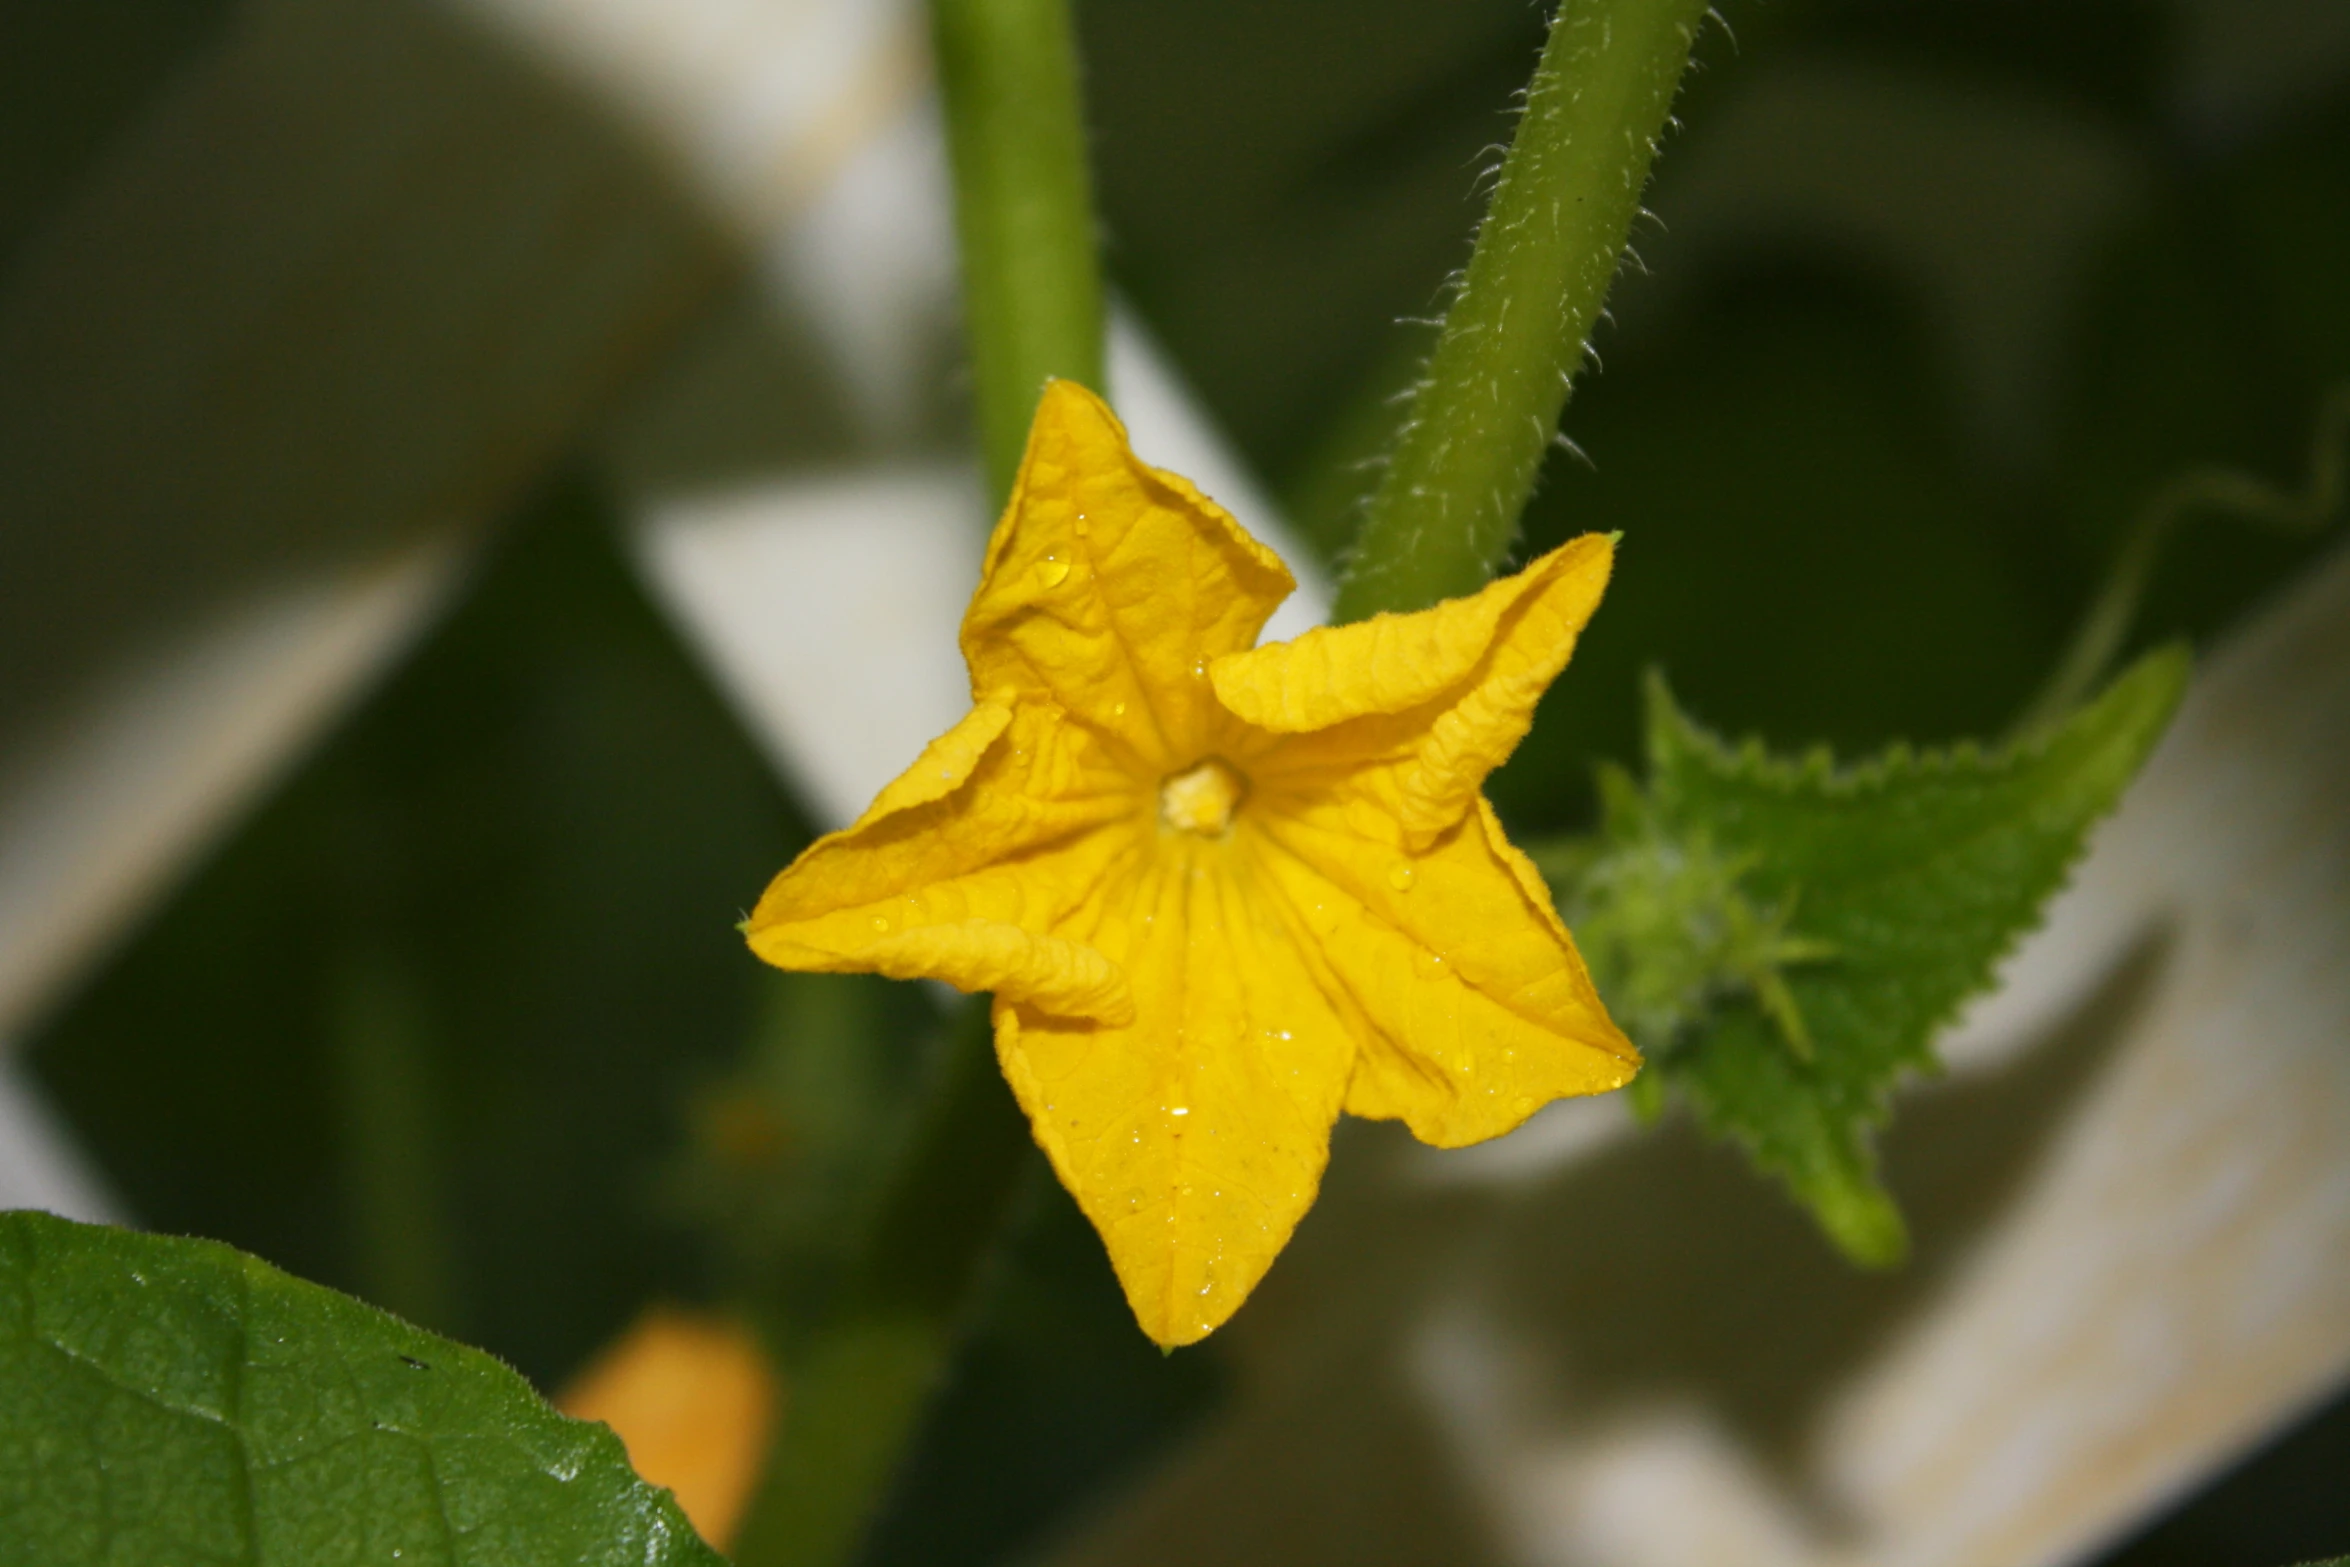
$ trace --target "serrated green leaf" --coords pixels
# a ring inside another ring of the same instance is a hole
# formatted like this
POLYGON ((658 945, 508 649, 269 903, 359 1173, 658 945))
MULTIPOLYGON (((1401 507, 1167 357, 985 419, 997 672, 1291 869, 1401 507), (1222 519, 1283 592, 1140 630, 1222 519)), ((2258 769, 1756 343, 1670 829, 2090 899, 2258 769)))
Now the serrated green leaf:
POLYGON ((1825 944, 1833 959, 1788 970, 1783 981, 1811 1036, 1811 1058, 1801 1059, 1758 1005, 1724 1005, 1663 1067, 1711 1131, 1740 1141, 1761 1168, 1785 1181, 1845 1252, 1865 1265, 1891 1264, 1907 1245, 1898 1213, 1878 1183, 1867 1134, 1884 1117, 1887 1092, 1904 1071, 1932 1066, 1932 1036, 1992 980, 1996 963, 2037 920, 2097 820, 2110 810, 2167 725, 2189 675, 2184 651, 2152 652, 2045 738, 2006 752, 1892 750, 1865 766, 1839 770, 1823 751, 1795 761, 1770 757, 1756 741, 1732 749, 1700 729, 1656 682, 1649 693, 1647 808, 1674 833, 1711 844, 1747 865, 1741 884, 1764 905, 1791 907, 1794 933, 1825 944))
POLYGON ((18 1211, 0 1221, 0 1567, 247 1567, 380 1567, 579 1567, 722 1567, 667 1495, 637 1479, 611 1431, 556 1414, 503 1364, 213 1242, 151 1236, 18 1211))

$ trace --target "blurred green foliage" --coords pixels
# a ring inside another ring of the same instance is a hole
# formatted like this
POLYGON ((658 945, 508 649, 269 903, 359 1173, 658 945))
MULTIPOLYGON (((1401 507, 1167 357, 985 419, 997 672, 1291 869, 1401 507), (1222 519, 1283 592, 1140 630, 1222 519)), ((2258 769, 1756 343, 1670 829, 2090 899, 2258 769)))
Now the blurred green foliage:
POLYGON ((559 483, 531 505, 482 561, 462 603, 413 658, 244 822, 34 1045, 34 1062, 142 1223, 225 1238, 305 1277, 361 1291, 383 1277, 343 1150, 385 1100, 343 1073, 387 1070, 429 1082, 423 1104, 427 1196, 444 1238, 442 1301, 402 1300, 426 1326, 490 1346, 544 1386, 579 1363, 654 1293, 699 1293, 706 1271, 683 1235, 657 1221, 652 1185, 694 1084, 718 1077, 750 1032, 769 978, 743 959, 731 921, 807 834, 757 755, 636 586, 601 505, 577 483, 559 483), (351 1034, 397 1029, 407 1061, 356 1069, 351 1034))
POLYGON ((685 1147, 663 1181, 664 1199, 679 1218, 708 1236, 728 1291, 766 1303, 796 1327, 816 1321, 839 1290, 877 1203, 889 1153, 903 1144, 924 1056, 939 1030, 935 1013, 923 991, 871 976, 780 973, 762 977, 763 1007, 735 1069, 692 1095, 685 1147))

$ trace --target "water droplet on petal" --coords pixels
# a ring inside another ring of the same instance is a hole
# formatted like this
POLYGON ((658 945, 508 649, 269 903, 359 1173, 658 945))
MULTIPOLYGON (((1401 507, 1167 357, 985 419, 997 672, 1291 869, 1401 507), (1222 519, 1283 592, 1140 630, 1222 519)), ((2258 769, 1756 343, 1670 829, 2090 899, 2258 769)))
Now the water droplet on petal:
POLYGON ((1127 703, 1120 701, 1113 705, 1113 717, 1123 717, 1127 710, 1127 703))
POLYGON ((1069 577, 1071 569, 1069 564, 1057 557, 1049 555, 1039 561, 1035 569, 1039 580, 1048 588, 1058 586, 1069 577))
POLYGON ((1406 863, 1398 863, 1389 870, 1387 879, 1391 887, 1400 892, 1409 890, 1415 882, 1416 874, 1412 866, 1406 863))
POLYGON ((1174 1107, 1169 1110, 1170 1115, 1177 1117, 1182 1117, 1186 1116, 1190 1113, 1188 1107, 1174 1107))
POLYGON ((890 921, 884 916, 877 915, 872 918, 872 928, 878 933, 886 933, 890 928, 890 921))
POLYGON ((1090 524, 1087 514, 1082 511, 1077 511, 1074 516, 1073 524, 1075 533, 1082 538, 1089 532, 1090 524))

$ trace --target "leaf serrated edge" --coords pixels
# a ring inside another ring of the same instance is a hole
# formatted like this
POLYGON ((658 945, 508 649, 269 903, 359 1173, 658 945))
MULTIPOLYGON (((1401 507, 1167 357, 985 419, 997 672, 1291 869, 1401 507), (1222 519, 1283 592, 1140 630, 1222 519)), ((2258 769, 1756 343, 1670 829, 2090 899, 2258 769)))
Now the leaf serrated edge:
POLYGON ((1811 785, 1831 794, 1857 795, 1912 778, 1968 772, 1985 778, 2016 770, 2074 735, 2080 718, 2094 711, 2125 705, 2121 698, 2138 694, 2136 687, 2167 687, 2156 700, 2164 708, 2163 721, 2152 725, 2146 749, 2160 736, 2183 694, 2192 669, 2192 657, 2184 644, 2175 641, 2148 651, 2060 723, 1991 749, 1971 737, 1940 747, 1923 747, 1899 738, 1871 757, 1839 765, 1830 746, 1816 745, 1794 754, 1775 753, 1761 736, 1750 734, 1733 741, 1694 718, 1678 703, 1662 670, 1651 667, 1644 676, 1644 738, 1653 772, 1680 755, 1696 757, 1721 775, 1786 791, 1811 785))

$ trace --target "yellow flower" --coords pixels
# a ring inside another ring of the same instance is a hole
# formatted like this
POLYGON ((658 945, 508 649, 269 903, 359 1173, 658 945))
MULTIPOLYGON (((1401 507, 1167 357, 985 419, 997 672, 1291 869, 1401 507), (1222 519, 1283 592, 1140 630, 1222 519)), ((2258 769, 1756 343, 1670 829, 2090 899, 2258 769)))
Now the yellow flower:
POLYGON ((1043 1149, 1102 1236, 1141 1327, 1162 1346, 1196 1341, 1238 1309, 1315 1197, 1337 1112, 1402 1120, 1425 1142, 1456 1147, 1505 1133, 1553 1098, 1615 1089, 1638 1071, 1639 1055, 1606 1015, 1537 871, 1505 838, 1480 785, 1517 743, 1605 588, 1611 541, 1581 537, 1469 597, 1256 648, 1260 627, 1295 584, 1278 559, 1187 482, 1135 460, 1114 415, 1082 387, 1057 381, 1045 390, 1014 491, 961 630, 975 705, 847 830, 823 838, 773 881, 745 929, 758 956, 785 968, 939 978, 967 991, 991 991, 998 1057, 1043 1149))

